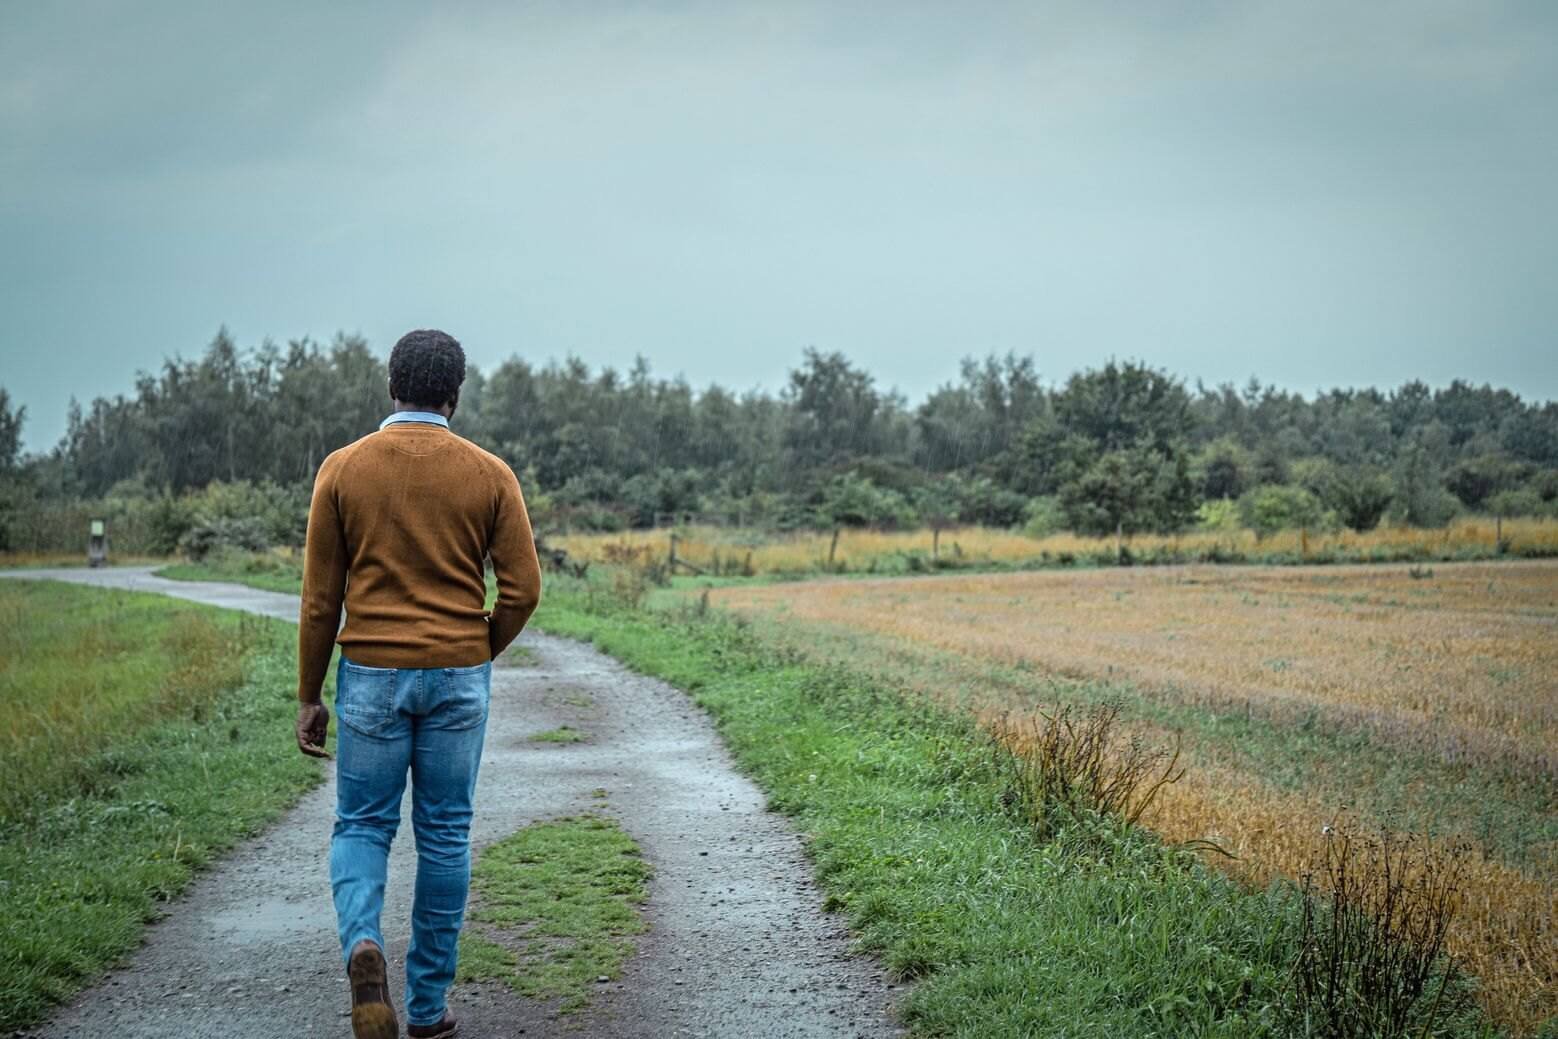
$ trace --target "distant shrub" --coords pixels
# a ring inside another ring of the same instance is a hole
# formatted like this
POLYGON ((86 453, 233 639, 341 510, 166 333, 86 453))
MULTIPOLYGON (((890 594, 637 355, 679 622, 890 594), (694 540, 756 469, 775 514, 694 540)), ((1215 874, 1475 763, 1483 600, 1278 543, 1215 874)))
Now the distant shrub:
POLYGON ((1228 498, 1205 501, 1197 508, 1196 523, 1198 529, 1209 531, 1236 532, 1241 529, 1240 509, 1237 502, 1228 498))
POLYGON ((1552 509, 1533 488, 1509 491, 1501 491, 1489 497, 1485 503, 1486 510, 1495 516, 1510 517, 1540 516, 1552 513, 1552 509))
POLYGON ((1239 510, 1244 523, 1260 538, 1268 537, 1282 530, 1320 527, 1324 519, 1324 511, 1320 502, 1312 493, 1300 487, 1285 485, 1266 485, 1247 493, 1239 502, 1239 510))
POLYGON ((1319 494, 1326 505, 1336 512, 1341 522, 1354 531, 1365 532, 1377 526, 1395 498, 1395 488, 1388 475, 1382 471, 1367 467, 1344 467, 1336 466, 1329 469, 1321 480, 1319 494))
POLYGON ((264 524, 256 518, 218 518, 193 525, 179 540, 179 551, 192 561, 201 562, 214 554, 231 552, 254 553, 267 551, 271 545, 264 524))
POLYGON ((1058 499, 1053 496, 1040 496, 1029 501, 1023 511, 1023 519, 1022 532, 1029 537, 1042 538, 1058 533, 1065 528, 1065 514, 1058 499))
POLYGON ((179 498, 165 493, 151 500, 145 509, 146 550, 155 555, 171 555, 178 549, 184 537, 196 523, 195 511, 190 498, 179 498))
POLYGON ((986 477, 981 477, 968 482, 964 490, 961 517, 966 522, 990 527, 1009 528, 1025 522, 1029 501, 1021 495, 1005 488, 986 477))
POLYGON ((282 486, 267 482, 254 483, 239 481, 230 483, 214 482, 186 498, 195 523, 208 523, 219 520, 236 521, 252 521, 262 529, 268 545, 301 546, 305 539, 311 489, 303 485, 282 486))

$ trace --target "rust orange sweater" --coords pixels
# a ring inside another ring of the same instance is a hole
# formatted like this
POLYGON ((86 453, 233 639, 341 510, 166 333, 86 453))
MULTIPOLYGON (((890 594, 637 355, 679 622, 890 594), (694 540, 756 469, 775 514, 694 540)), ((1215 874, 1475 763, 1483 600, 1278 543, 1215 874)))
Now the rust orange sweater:
POLYGON ((504 461, 438 425, 405 421, 388 426, 327 456, 317 473, 308 522, 299 629, 299 699, 317 700, 335 642, 352 661, 371 666, 415 668, 469 666, 494 658, 518 635, 539 602, 541 579, 531 528, 518 480, 504 461), (497 600, 490 614, 485 608, 484 559, 490 555, 497 582, 497 600), (343 603, 347 622, 339 627, 343 603))

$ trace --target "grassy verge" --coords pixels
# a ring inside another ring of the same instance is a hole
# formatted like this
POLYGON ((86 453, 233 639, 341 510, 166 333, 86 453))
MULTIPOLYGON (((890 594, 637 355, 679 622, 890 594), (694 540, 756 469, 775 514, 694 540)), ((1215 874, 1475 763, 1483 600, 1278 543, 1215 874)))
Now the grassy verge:
POLYGON ((26 1027, 136 945, 143 925, 215 855, 266 824, 320 778, 317 766, 298 755, 290 735, 295 635, 290 625, 148 595, 43 582, 0 582, 0 703, 7 713, 0 734, 0 904, 0 1031, 26 1027))
MULTIPOLYGON (((1040 832, 1014 805, 1011 761, 962 715, 935 707, 850 668, 812 663, 776 647, 749 627, 719 616, 602 610, 599 598, 554 580, 537 622, 551 632, 587 639, 630 665, 687 689, 711 713, 740 762, 807 836, 830 904, 846 913, 861 942, 904 978, 919 979, 903 1009, 915 1033, 928 1036, 1279 1036, 1332 1034, 1298 1014, 1289 980, 1299 943, 1301 898, 1288 886, 1253 893, 1136 828, 1081 811, 1040 832)), ((1415 1023, 1412 1035, 1493 1035, 1469 1008, 1429 1028, 1415 1023)))
POLYGON ((1216 703, 1197 702, 1168 687, 1150 688, 1129 682, 1073 679, 1038 668, 1017 666, 860 632, 788 621, 772 629, 773 641, 815 662, 869 661, 873 676, 972 713, 1013 709, 1020 712, 1055 703, 1122 703, 1131 719, 1183 737, 1185 749, 1203 765, 1260 777, 1263 785, 1281 793, 1304 794, 1323 804, 1344 805, 1402 830, 1455 835, 1475 841, 1494 858, 1551 876, 1558 842, 1558 789, 1544 778, 1511 769, 1473 767, 1379 739, 1355 726, 1344 727, 1310 715, 1295 725, 1216 703))
POLYGON ((588 815, 536 823, 485 849, 473 869, 469 923, 461 938, 459 981, 499 980, 527 998, 557 1002, 564 1013, 585 1006, 590 989, 602 979, 614 979, 633 950, 633 937, 646 929, 637 907, 646 898, 649 869, 634 842, 615 822, 599 816, 588 815))
POLYGON ((231 582, 240 583, 263 590, 296 594, 301 591, 302 574, 300 562, 268 553, 256 554, 233 554, 213 557, 201 563, 179 562, 158 569, 155 575, 175 580, 231 582))

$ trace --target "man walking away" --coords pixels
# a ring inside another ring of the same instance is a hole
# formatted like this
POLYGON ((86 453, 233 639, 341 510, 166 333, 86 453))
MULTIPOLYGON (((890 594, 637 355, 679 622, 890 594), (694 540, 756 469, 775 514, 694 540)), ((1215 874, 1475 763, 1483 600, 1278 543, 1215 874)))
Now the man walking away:
POLYGON ((334 643, 341 645, 335 706, 340 716, 337 812, 331 848, 331 886, 351 989, 353 1030, 358 1039, 398 1039, 397 1019, 389 997, 380 921, 390 846, 396 834, 408 771, 412 781, 412 819, 418 858, 406 975, 407 1032, 414 1039, 444 1039, 457 1033, 445 1001, 454 973, 470 875, 469 835, 473 798, 489 706, 491 663, 520 632, 540 600, 540 575, 532 533, 518 481, 506 463, 448 430, 466 369, 460 343, 441 331, 412 331, 396 343, 389 360, 389 388, 394 410, 377 431, 327 456, 317 474, 308 523, 300 620, 297 740, 303 753, 322 758, 329 720, 320 692, 334 643), (485 610, 484 559, 490 556, 498 587, 495 607, 485 610), (338 629, 344 599, 346 624, 338 629))

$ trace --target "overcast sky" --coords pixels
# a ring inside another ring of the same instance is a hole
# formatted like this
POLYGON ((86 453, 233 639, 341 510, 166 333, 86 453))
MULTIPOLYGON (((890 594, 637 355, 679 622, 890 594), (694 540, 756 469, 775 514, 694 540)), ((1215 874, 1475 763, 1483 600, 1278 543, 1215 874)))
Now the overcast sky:
POLYGON ((641 352, 658 372, 741 387, 779 386, 806 346, 841 350, 914 399, 953 375, 962 354, 1031 352, 1050 380, 1118 355, 1214 382, 1258 376, 1294 389, 1466 378, 1558 398, 1558 3, 1447 2, 997 3, 303 3, 0 2, 0 383, 29 408, 28 447, 43 450, 63 433, 67 399, 130 391, 134 371, 199 352, 224 323, 243 345, 359 330, 383 351, 408 327, 443 326, 485 367, 511 354, 626 366, 641 352))

